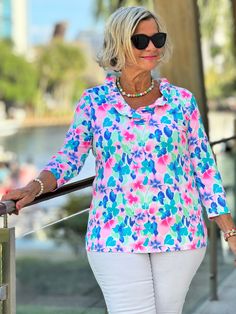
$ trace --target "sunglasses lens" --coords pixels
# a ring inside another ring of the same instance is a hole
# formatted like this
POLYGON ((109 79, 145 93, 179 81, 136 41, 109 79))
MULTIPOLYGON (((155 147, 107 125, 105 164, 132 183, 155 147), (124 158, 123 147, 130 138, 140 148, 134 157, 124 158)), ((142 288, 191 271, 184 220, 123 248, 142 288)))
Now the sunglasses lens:
POLYGON ((166 33, 156 33, 156 34, 151 37, 153 38, 151 38, 153 43, 156 48, 160 48, 164 46, 166 41, 166 33))
POLYGON ((131 40, 133 44, 136 49, 142 50, 147 48, 149 44, 150 39, 156 48, 161 48, 165 45, 166 39, 166 33, 160 33, 162 32, 158 33, 157 33, 150 37, 146 35, 142 34, 133 35, 131 38, 131 40))
POLYGON ((136 34, 138 35, 133 35, 131 38, 131 40, 135 48, 140 50, 144 49, 148 46, 149 42, 149 37, 145 35, 141 34, 136 34))

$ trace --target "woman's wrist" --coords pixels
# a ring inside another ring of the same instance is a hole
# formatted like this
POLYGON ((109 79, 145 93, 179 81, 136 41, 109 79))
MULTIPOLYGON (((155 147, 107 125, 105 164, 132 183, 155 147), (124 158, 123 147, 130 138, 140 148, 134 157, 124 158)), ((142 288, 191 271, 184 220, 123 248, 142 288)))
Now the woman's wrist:
POLYGON ((40 195, 44 193, 44 185, 42 181, 43 180, 38 179, 40 178, 36 178, 32 180, 34 181, 32 182, 35 182, 39 184, 40 188, 39 192, 37 193, 35 197, 39 197, 40 195))
POLYGON ((232 237, 236 237, 236 228, 231 228, 227 230, 224 232, 224 238, 227 243, 229 238, 230 239, 232 237))
MULTIPOLYGON (((27 186, 27 187, 34 196, 35 197, 37 197, 43 193, 42 187, 40 183, 39 183, 37 179, 33 179, 27 186)), ((41 179, 40 181, 42 182, 41 179)))
POLYGON ((235 223, 230 213, 226 213, 228 214, 224 214, 214 217, 213 219, 217 224, 220 229, 224 234, 231 230, 236 228, 235 223))

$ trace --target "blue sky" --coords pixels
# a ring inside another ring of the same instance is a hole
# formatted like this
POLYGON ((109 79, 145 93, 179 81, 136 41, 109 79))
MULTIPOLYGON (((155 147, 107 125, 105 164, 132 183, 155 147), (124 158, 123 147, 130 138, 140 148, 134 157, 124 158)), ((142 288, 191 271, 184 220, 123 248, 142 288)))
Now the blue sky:
POLYGON ((29 40, 31 44, 45 43, 49 40, 53 30, 53 26, 56 22, 61 21, 66 21, 69 23, 66 38, 70 40, 71 39, 75 38, 79 31, 88 30, 94 29, 101 30, 101 22, 100 26, 94 21, 92 10, 93 4, 95 0, 28 0, 28 16, 29 36, 29 40))

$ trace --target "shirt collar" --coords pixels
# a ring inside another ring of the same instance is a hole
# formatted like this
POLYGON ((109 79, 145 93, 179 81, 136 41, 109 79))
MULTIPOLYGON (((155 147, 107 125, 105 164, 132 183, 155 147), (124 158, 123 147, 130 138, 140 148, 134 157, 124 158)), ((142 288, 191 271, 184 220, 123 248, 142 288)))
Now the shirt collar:
POLYGON ((165 78, 162 78, 158 79, 160 92, 161 92, 162 96, 155 101, 152 105, 141 107, 136 110, 130 107, 126 102, 123 97, 120 93, 116 85, 116 75, 114 74, 108 73, 105 80, 105 85, 107 85, 109 89, 109 100, 115 108, 120 114, 125 115, 131 117, 135 119, 141 119, 145 117, 143 116, 149 115, 153 112, 155 107, 158 106, 163 106, 167 104, 171 101, 171 90, 169 81, 165 78))

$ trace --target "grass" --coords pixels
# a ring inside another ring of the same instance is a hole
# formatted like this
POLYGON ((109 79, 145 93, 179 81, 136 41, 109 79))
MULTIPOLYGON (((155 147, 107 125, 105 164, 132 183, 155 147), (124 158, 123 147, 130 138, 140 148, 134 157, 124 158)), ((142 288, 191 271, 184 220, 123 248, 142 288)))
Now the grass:
POLYGON ((23 287, 20 287, 27 293, 38 295, 38 294, 45 295, 71 295, 85 290, 84 281, 93 280, 93 276, 87 264, 83 263, 79 260, 77 261, 54 261, 41 259, 29 258, 23 258, 17 261, 16 273, 17 280, 22 283, 23 287))
POLYGON ((17 314, 105 314, 105 305, 102 294, 97 284, 86 258, 79 256, 77 259, 64 261, 52 260, 45 258, 32 258, 26 257, 17 259, 16 266, 17 290, 17 314))
POLYGON ((77 309, 69 308, 63 309, 56 307, 33 306, 32 305, 24 306, 23 306, 23 305, 17 307, 17 311, 16 314, 104 314, 106 310, 94 309, 83 308, 77 309))

